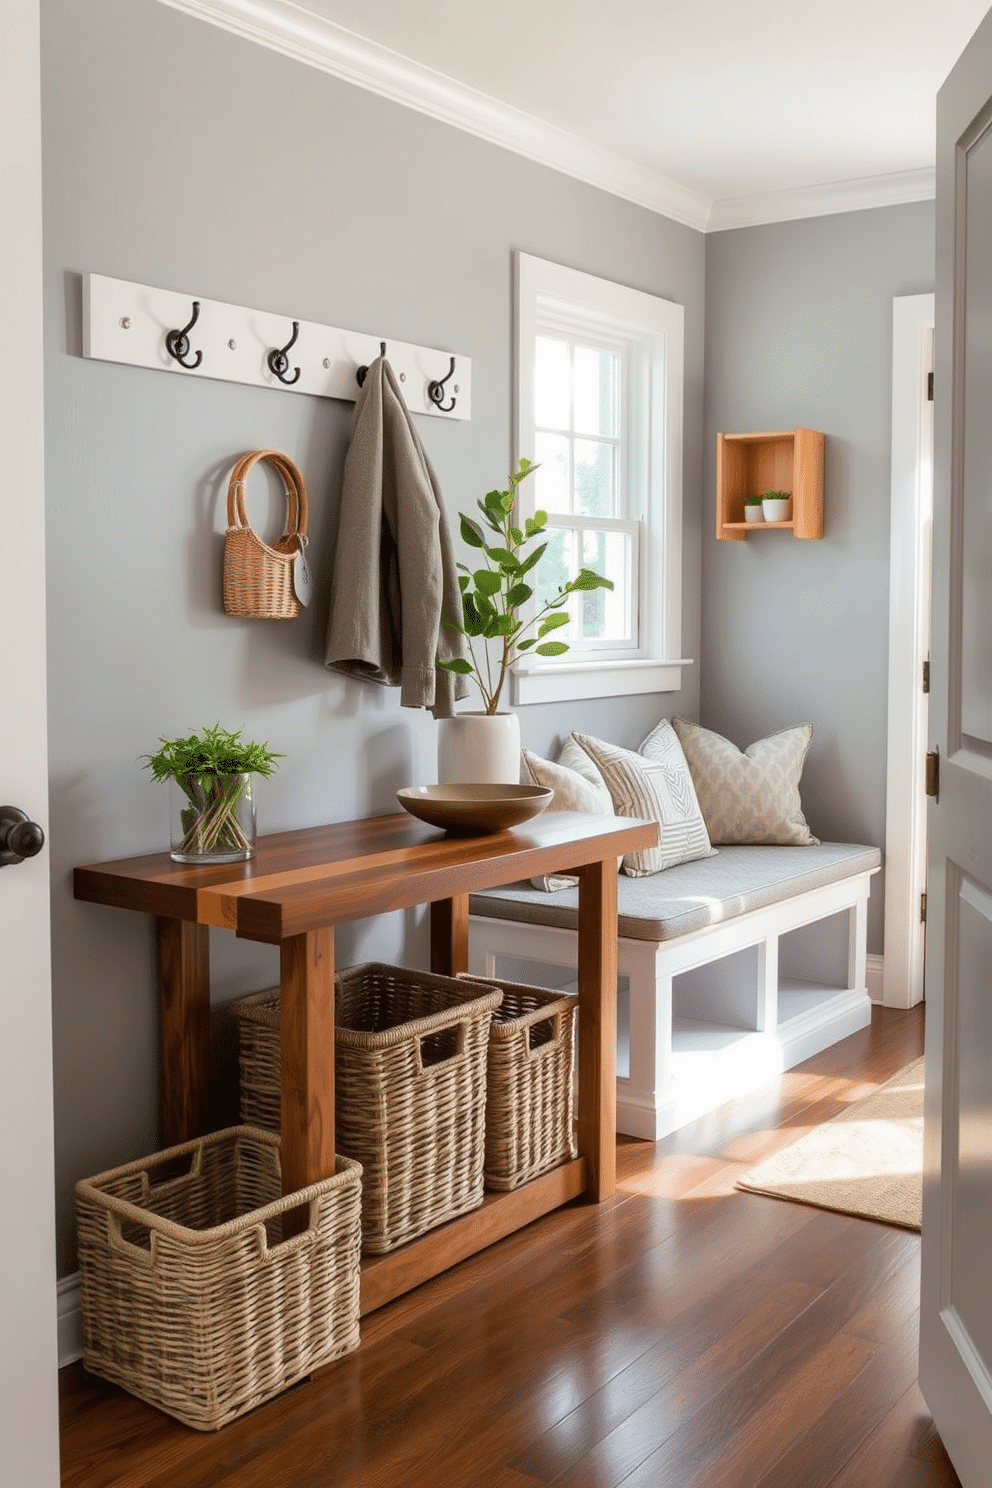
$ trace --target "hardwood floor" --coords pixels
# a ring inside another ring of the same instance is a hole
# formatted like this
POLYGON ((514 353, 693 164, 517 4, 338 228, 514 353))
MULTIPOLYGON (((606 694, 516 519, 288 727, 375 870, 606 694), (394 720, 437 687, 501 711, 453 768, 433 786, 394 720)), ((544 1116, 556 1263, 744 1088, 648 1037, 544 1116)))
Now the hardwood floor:
POLYGON ((920 1237, 888 1226, 734 1190, 734 1177, 801 1128, 825 1119, 905 1065, 923 1049, 923 1009, 876 1010, 871 1028, 811 1060, 755 1096, 728 1105, 657 1144, 619 1141, 619 1193, 604 1206, 574 1205, 534 1224, 364 1320, 361 1349, 321 1375, 213 1435, 200 1436, 71 1365, 62 1376, 62 1482, 69 1488, 468 1488, 782 1488, 942 1488, 958 1483, 916 1387, 920 1237))

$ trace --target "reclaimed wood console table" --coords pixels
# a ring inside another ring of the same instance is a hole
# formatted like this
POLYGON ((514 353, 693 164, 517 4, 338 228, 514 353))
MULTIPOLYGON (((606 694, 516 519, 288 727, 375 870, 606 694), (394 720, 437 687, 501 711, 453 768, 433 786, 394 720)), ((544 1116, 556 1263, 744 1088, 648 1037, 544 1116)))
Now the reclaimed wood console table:
POLYGON ((279 945, 281 961, 282 1161, 284 1192, 292 1192, 334 1173, 334 925, 425 903, 431 904, 431 970, 450 976, 467 969, 469 893, 546 873, 570 871, 579 874, 578 986, 579 1045, 577 1158, 509 1193, 487 1194, 483 1206, 382 1257, 363 1261, 361 1311, 366 1313, 582 1193, 596 1203, 612 1195, 615 1185, 617 857, 657 842, 655 823, 573 813, 554 813, 496 835, 448 836, 400 814, 261 837, 252 861, 193 868, 161 854, 75 868, 75 898, 155 916, 161 993, 160 1131, 164 1147, 187 1140, 203 1132, 209 1081, 209 926, 226 928, 247 939, 279 945))

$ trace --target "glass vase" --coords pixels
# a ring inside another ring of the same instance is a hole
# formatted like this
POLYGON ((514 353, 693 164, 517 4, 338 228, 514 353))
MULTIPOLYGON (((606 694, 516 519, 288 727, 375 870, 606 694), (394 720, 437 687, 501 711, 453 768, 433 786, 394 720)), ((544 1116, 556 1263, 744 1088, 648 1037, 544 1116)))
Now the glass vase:
POLYGON ((186 775, 170 781, 171 858, 177 862, 201 864, 239 861, 253 857, 256 839, 256 812, 252 773, 223 775, 186 775))

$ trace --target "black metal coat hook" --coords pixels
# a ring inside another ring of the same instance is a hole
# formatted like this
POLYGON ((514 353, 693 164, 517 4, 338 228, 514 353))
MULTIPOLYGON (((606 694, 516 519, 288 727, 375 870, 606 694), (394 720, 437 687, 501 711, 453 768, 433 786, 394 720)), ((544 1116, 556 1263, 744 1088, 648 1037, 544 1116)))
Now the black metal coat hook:
POLYGON ((453 375, 455 370, 456 358, 451 356, 449 372, 441 380, 432 380, 428 385, 428 395, 440 412, 449 412, 453 410, 456 404, 456 399, 453 395, 448 405, 444 405, 445 385, 453 375))
MULTIPOLYGON (((369 369, 367 364, 358 367, 356 374, 356 379, 360 387, 363 386, 369 369)), ((380 341, 380 355, 385 358, 387 346, 385 341, 380 341)))
POLYGON ((200 302, 193 300, 192 305, 192 315, 186 326, 181 329, 172 329, 166 335, 166 347, 170 355, 187 369, 195 369, 201 364, 203 357, 202 350, 197 349, 194 360, 186 360, 190 352, 189 332, 197 322, 200 310, 200 302))
POLYGON ((300 369, 297 365, 294 369, 294 373, 291 377, 286 375, 289 365, 287 354, 294 344, 299 334, 299 322, 294 320, 292 324, 293 328, 291 337, 283 348, 270 350, 267 357, 267 363, 270 370, 283 384, 290 385, 294 384, 300 379, 300 369))

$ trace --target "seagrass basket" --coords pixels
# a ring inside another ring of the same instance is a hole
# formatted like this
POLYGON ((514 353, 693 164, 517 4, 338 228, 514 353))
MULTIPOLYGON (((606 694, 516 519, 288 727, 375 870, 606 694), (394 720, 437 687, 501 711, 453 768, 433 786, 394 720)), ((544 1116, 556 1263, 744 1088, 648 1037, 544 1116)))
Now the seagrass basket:
POLYGON ((577 996, 494 978, 491 984, 500 987, 504 1000, 493 1014, 488 1047, 484 1183, 489 1190, 510 1191, 575 1156, 572 1077, 577 996))
POLYGON ((227 529, 225 537, 223 572, 223 601, 226 614, 239 618, 294 619, 304 608, 296 589, 304 584, 294 582, 294 567, 300 564, 307 583, 305 548, 307 544, 308 498, 304 477, 291 459, 277 450, 261 449, 244 455, 231 473, 227 495, 227 529), (246 477, 254 465, 262 460, 274 466, 282 478, 288 509, 283 534, 272 544, 265 543, 253 529, 247 515, 244 496, 246 477))
MULTIPOLYGON (((495 985, 439 976, 380 963, 368 963, 340 973, 336 979, 335 1048, 336 1148, 363 1165, 362 1249, 369 1254, 383 1254, 441 1224, 483 1203, 487 1050, 491 1015, 503 996, 495 985)), ((242 1000, 232 1006, 239 1028, 242 1117, 280 1123, 279 992, 273 991, 242 1000)))
POLYGON ((286 1196, 282 1196, 278 1137, 244 1126, 231 1128, 80 1181, 76 1187, 85 1367, 199 1431, 217 1429, 358 1345, 361 1166, 339 1156, 334 1176, 286 1196), (283 1239, 284 1215, 305 1206, 305 1227, 283 1239))

